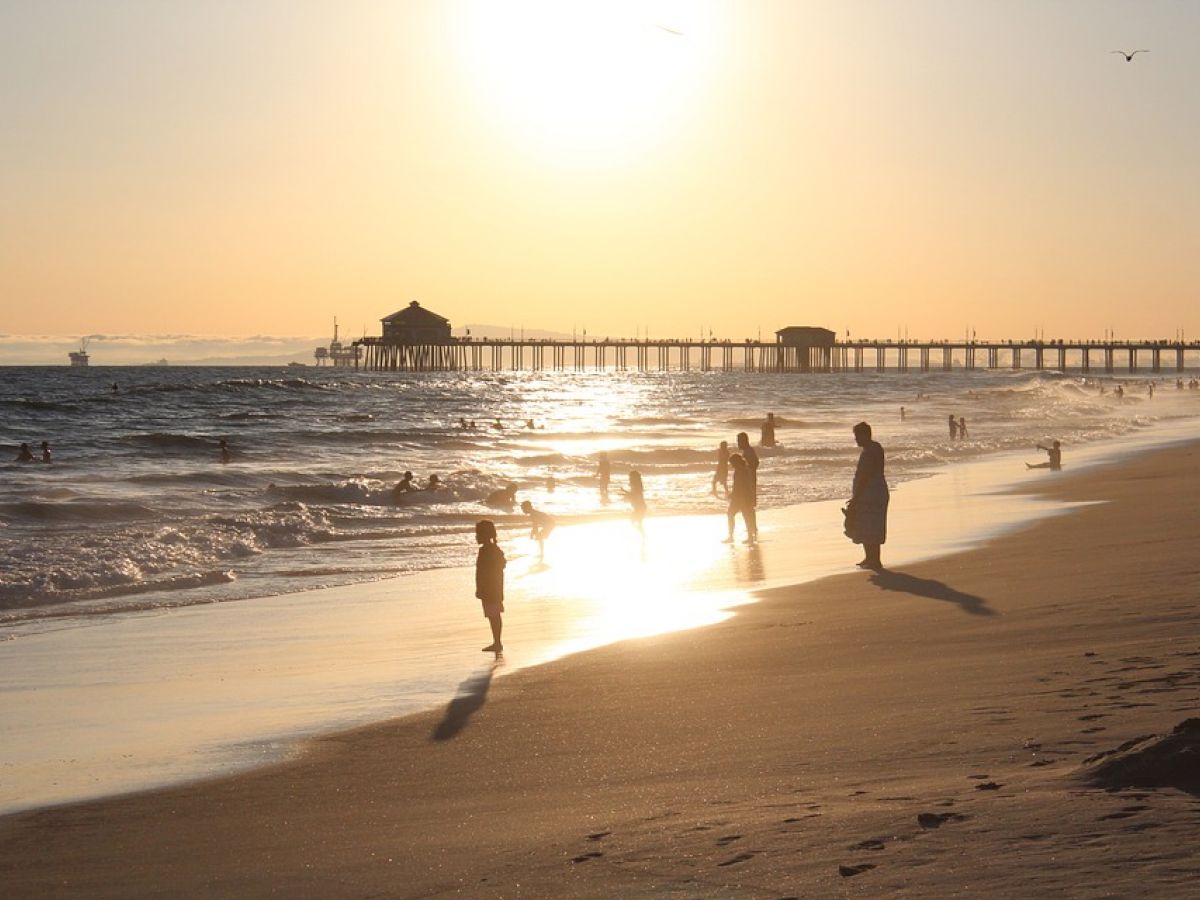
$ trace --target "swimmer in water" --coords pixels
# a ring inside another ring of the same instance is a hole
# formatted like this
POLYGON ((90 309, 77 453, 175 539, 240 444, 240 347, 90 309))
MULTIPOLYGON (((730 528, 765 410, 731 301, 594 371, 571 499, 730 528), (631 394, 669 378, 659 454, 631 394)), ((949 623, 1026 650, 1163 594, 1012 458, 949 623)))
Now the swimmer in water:
POLYGON ((227 439, 220 439, 219 444, 220 462, 224 463, 228 463, 232 460, 232 455, 227 443, 227 439))
POLYGON ((52 454, 48 442, 44 440, 41 443, 41 453, 42 451, 41 463, 52 463, 52 454))
POLYGON ((517 485, 513 483, 509 483, 504 487, 493 492, 487 497, 485 502, 487 506, 500 509, 511 510, 516 502, 517 485))
POLYGON ((17 456, 16 456, 15 461, 20 462, 33 462, 34 458, 27 443, 22 443, 17 456))

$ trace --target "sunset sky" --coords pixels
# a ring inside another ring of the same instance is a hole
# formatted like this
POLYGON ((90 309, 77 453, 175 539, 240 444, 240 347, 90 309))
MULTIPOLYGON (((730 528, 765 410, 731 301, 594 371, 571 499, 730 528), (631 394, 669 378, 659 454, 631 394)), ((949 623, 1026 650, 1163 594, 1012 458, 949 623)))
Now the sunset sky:
POLYGON ((1200 336, 1200 3, 913 0, 909 2, 567 2, 306 2, 302 0, 0 0, 0 297, 0 336, 90 334, 325 335, 334 315, 355 335, 414 298, 453 320, 604 335, 747 336, 792 324, 824 325, 860 337, 953 337, 973 328, 980 338, 1045 336, 1200 336), (1150 49, 1128 64, 1113 48, 1150 49))

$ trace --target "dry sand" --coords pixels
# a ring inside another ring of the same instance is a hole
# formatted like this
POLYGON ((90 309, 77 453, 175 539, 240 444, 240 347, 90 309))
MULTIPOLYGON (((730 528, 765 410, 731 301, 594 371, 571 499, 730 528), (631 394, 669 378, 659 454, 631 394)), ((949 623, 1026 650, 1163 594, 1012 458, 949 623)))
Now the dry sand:
MULTIPOLYGON (((996 540, 984 548, 878 575, 860 572, 772 592, 719 626, 605 647, 491 682, 486 671, 447 709, 320 739, 299 760, 227 779, 0 819, 0 880, 7 896, 427 896, 748 897, 913 894, 932 896, 1185 896, 1200 884, 1200 735, 1193 731, 1159 741, 1197 711, 1200 697, 1200 555, 1200 447, 1161 450, 1078 478, 1040 473, 1030 478, 1066 499, 1104 501, 996 540)), ((896 508, 891 527, 903 528, 903 508, 896 508)))

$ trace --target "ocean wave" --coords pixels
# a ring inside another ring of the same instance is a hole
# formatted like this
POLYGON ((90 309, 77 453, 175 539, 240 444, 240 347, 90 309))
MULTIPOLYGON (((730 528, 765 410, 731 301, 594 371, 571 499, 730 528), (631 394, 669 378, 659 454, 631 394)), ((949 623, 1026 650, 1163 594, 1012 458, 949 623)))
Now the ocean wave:
POLYGON ((124 444, 163 450, 204 450, 211 453, 218 443, 219 439, 211 436, 204 436, 167 432, 151 432, 120 435, 117 440, 124 444))
POLYGON ((110 523, 135 521, 155 518, 160 514, 148 506, 133 502, 113 502, 78 500, 58 502, 31 499, 8 503, 0 503, 0 515, 18 523, 110 523))

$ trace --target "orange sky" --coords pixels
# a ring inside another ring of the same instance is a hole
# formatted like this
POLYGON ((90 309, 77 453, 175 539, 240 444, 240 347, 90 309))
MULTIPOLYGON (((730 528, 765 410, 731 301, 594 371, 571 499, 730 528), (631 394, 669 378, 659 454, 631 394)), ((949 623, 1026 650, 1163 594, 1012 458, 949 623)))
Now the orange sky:
POLYGON ((820 324, 859 336, 951 337, 973 327, 981 337, 1102 335, 1200 336, 1196 297, 1200 277, 1200 53, 1200 5, 1132 2, 553 2, 363 2, 110 0, 94 4, 41 0, 0 6, 0 197, 0 332, 27 334, 137 333, 325 334, 334 315, 354 334, 415 298, 453 320, 603 334, 748 336, 790 324, 820 324), (1115 47, 1150 48, 1131 63, 1108 52, 1115 47))

